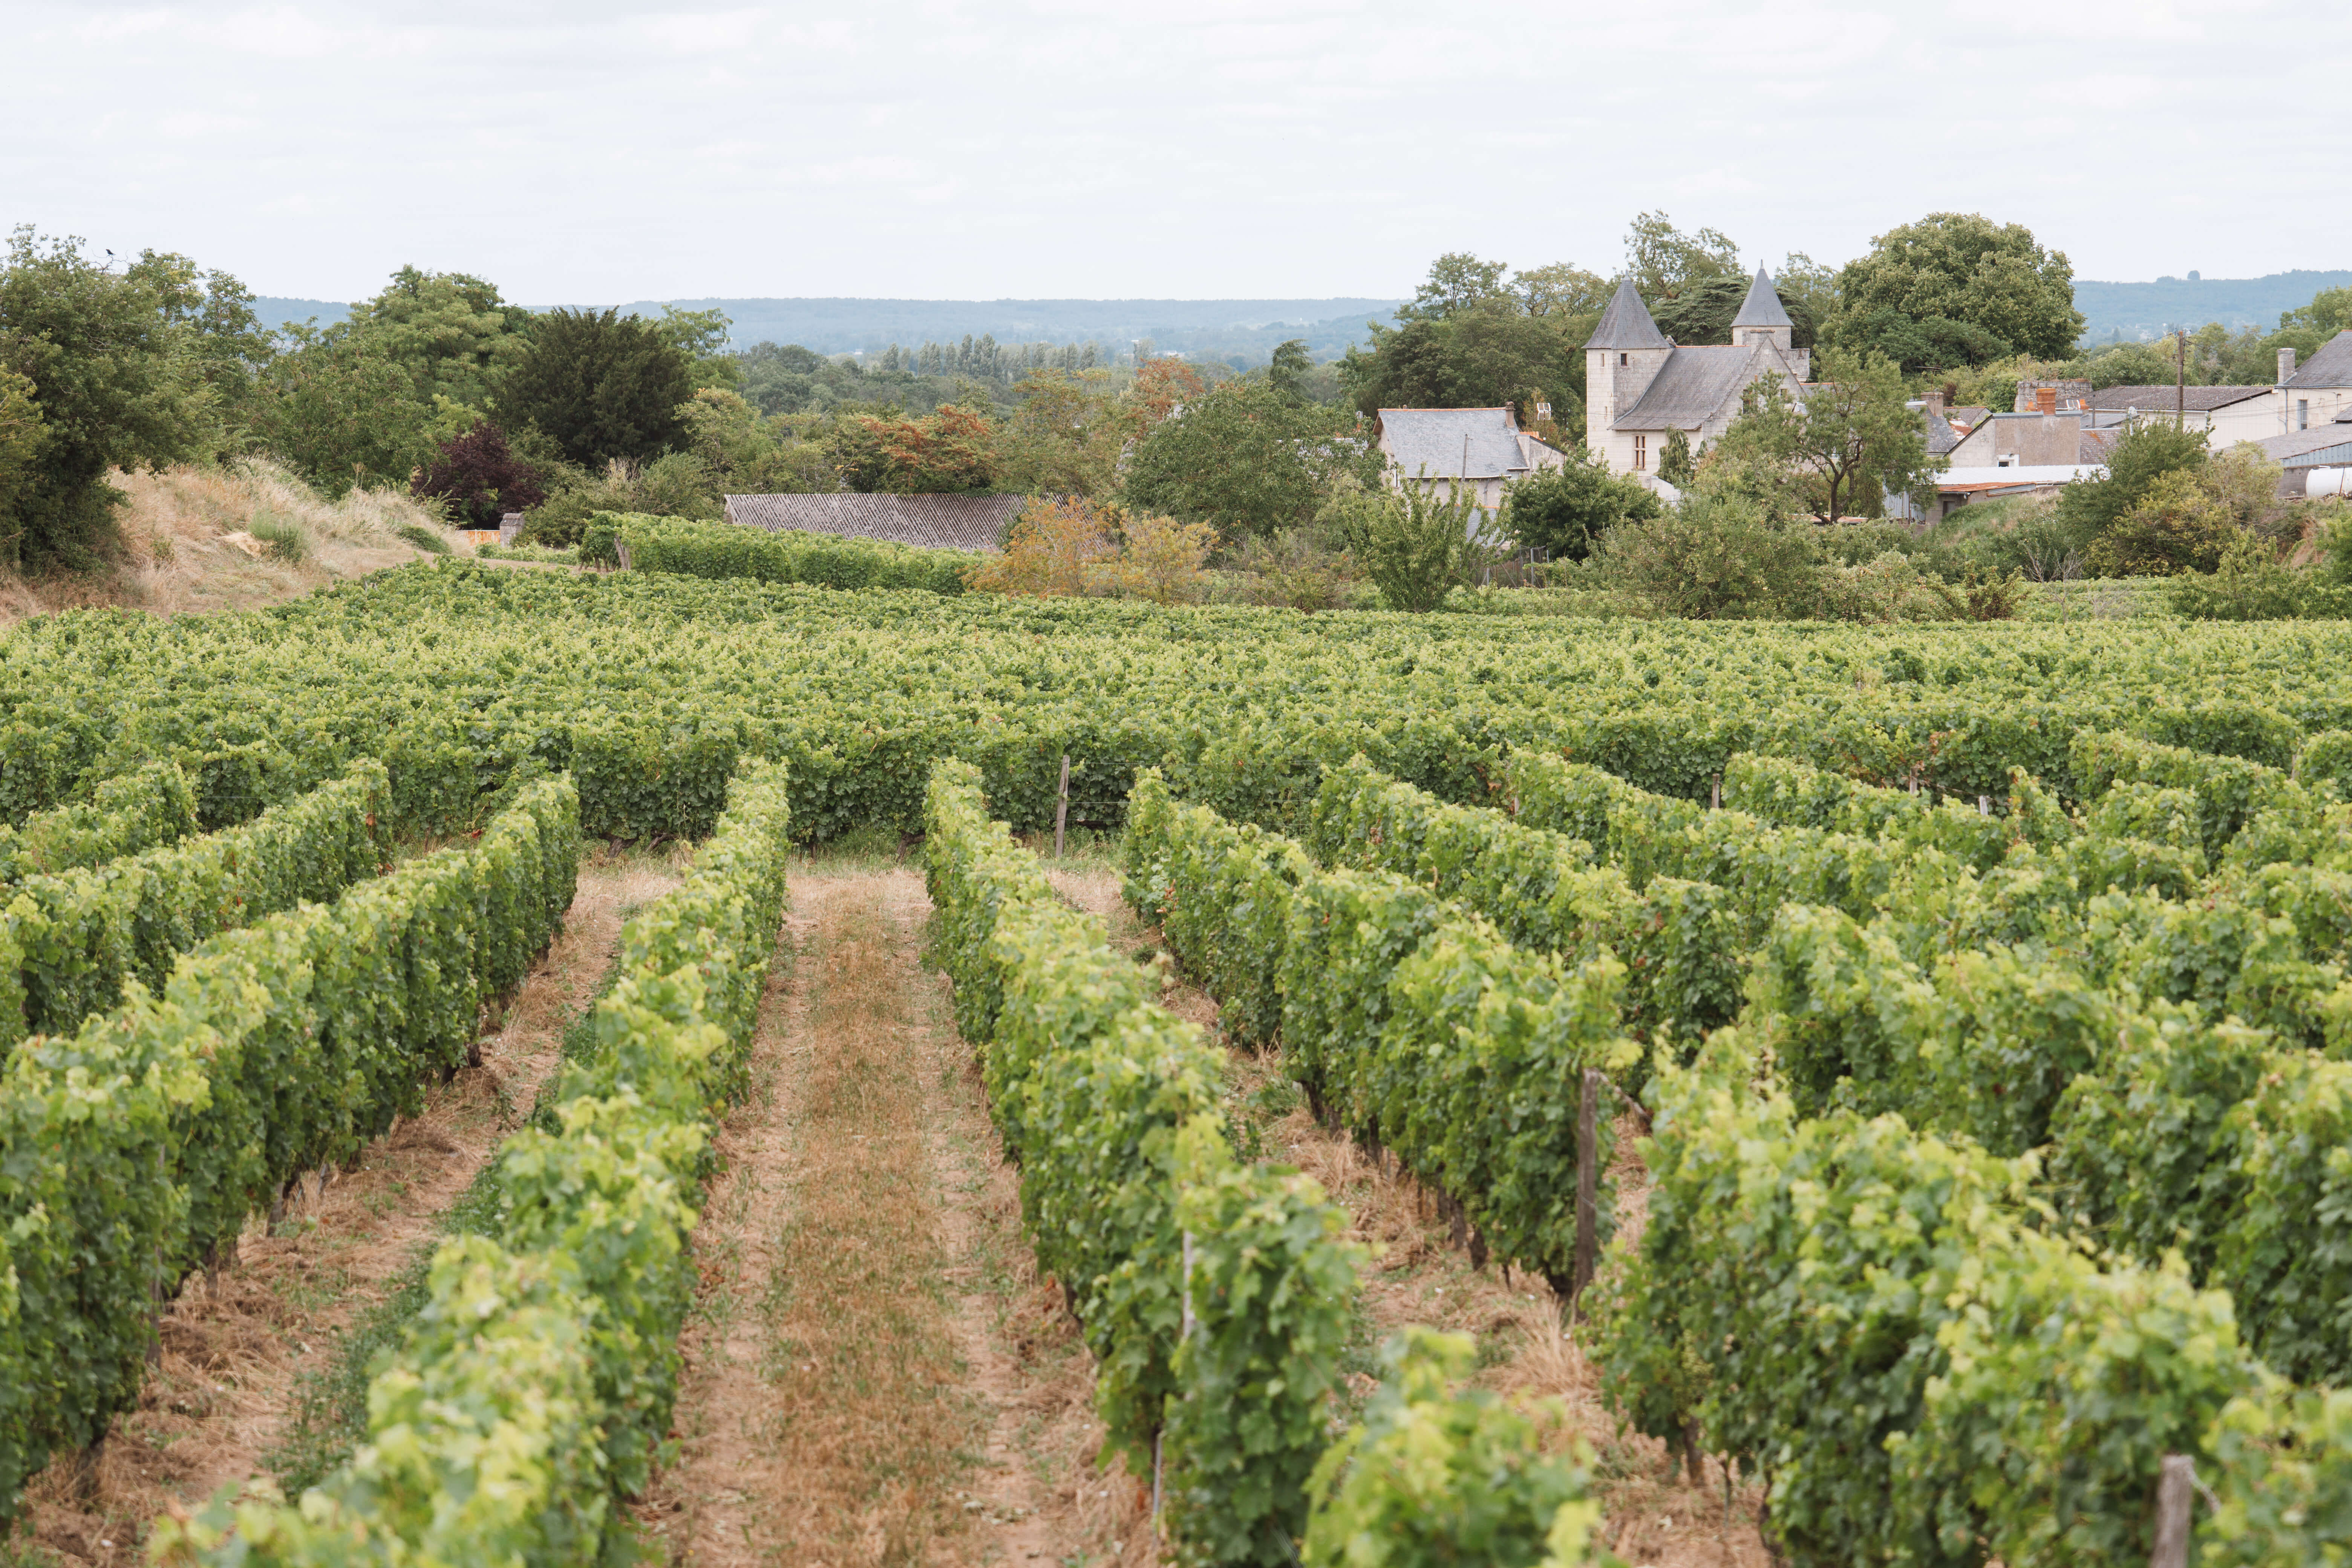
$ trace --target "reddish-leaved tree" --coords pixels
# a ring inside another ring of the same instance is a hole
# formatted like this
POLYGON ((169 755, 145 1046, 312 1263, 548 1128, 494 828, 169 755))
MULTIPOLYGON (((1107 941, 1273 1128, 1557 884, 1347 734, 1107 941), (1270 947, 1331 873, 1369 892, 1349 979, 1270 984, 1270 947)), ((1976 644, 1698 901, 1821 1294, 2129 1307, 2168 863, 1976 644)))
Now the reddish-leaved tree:
POLYGON ((496 528, 503 512, 527 510, 546 500, 541 471, 513 453, 503 433, 497 425, 484 421, 461 435, 439 444, 433 458, 417 475, 411 489, 417 497, 441 497, 450 503, 454 519, 461 527, 496 528))

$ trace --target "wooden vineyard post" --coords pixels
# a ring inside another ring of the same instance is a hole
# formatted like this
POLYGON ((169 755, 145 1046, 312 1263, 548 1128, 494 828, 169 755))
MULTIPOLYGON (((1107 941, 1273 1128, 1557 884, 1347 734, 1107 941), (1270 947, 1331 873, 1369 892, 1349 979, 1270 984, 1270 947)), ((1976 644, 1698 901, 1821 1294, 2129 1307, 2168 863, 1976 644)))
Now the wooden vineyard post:
POLYGON ((1980 794, 1978 798, 1979 812, 1980 816, 1990 817, 1991 815, 1990 797, 1980 794))
POLYGON ((1574 1251, 1571 1264, 1570 1309, 1580 1320, 1580 1298, 1595 1273, 1598 1241, 1597 1184, 1597 1123, 1603 1084, 1602 1076, 1597 1069, 1588 1068, 1583 1071, 1578 1113, 1574 1251))
POLYGON ((2194 1485, 2193 1460, 2188 1455, 2168 1454, 2162 1458, 2157 1498, 2156 1532, 2150 1568, 2187 1568, 2194 1485))
POLYGON ((1056 859, 1063 858, 1065 833, 1068 805, 1068 792, 1070 770, 1070 760, 1067 753, 1062 753, 1056 816, 1055 855, 1056 859))

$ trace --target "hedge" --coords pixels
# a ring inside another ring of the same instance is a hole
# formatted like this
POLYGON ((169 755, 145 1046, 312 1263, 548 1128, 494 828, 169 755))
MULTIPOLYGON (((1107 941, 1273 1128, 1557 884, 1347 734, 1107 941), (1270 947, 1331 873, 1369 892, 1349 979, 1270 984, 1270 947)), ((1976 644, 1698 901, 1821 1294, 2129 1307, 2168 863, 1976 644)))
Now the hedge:
POLYGON ((911 589, 949 595, 964 593, 968 575, 984 558, 976 552, 912 546, 892 542, 803 531, 774 531, 741 525, 636 514, 600 514, 591 521, 592 531, 609 515, 614 536, 629 548, 631 569, 716 579, 740 578, 776 584, 808 584, 840 589, 911 589))

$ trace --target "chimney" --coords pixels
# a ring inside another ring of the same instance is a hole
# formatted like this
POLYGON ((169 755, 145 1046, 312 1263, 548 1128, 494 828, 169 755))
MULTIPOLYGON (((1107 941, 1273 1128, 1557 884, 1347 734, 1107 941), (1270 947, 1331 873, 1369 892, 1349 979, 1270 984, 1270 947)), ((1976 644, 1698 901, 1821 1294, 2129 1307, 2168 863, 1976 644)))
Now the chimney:
POLYGON ((1924 395, 1924 402, 1928 412, 1938 417, 1944 416, 1947 406, 1948 387, 1929 388, 1924 395))
POLYGON ((2277 350, 2277 383, 2282 385, 2291 380, 2296 370, 2297 351, 2291 347, 2277 350))
POLYGON ((2054 386, 2044 385, 2035 388, 2037 411, 2043 416, 2053 416, 2056 412, 2057 391, 2054 386))

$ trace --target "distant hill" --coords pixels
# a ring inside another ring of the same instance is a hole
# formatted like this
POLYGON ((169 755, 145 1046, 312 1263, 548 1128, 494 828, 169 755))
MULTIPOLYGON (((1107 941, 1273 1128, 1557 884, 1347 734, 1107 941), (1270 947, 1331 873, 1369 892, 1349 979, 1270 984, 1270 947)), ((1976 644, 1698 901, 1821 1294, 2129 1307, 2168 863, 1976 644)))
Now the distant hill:
MULTIPOLYGON (((632 301, 620 309, 653 317, 667 304, 692 310, 719 308, 730 318, 732 342, 740 348, 762 342, 794 343, 825 353, 881 352, 894 342, 908 348, 991 334, 1001 343, 1096 342, 1112 353, 1126 353, 1136 339, 1150 338, 1160 352, 1264 363, 1274 347, 1288 338, 1305 338, 1316 359, 1330 358, 1366 338, 1367 319, 1387 320, 1401 300, 1340 298, 1305 300, 937 300, 838 298, 701 299, 632 301)), ((315 318, 321 326, 344 318, 345 304, 289 298, 260 298, 256 311, 271 327, 315 318)))
POLYGON ((2152 339, 2174 328, 2196 329, 2215 321, 2233 329, 2252 325, 2273 331, 2282 313, 2305 306, 2321 290, 2352 285, 2352 270, 2319 271, 2295 270, 2249 279, 2203 279, 2193 273, 2185 279, 2167 277, 2149 282, 2075 281, 2074 303, 2086 318, 2083 340, 2086 344, 2108 341, 2119 332, 2124 339, 2152 339))

